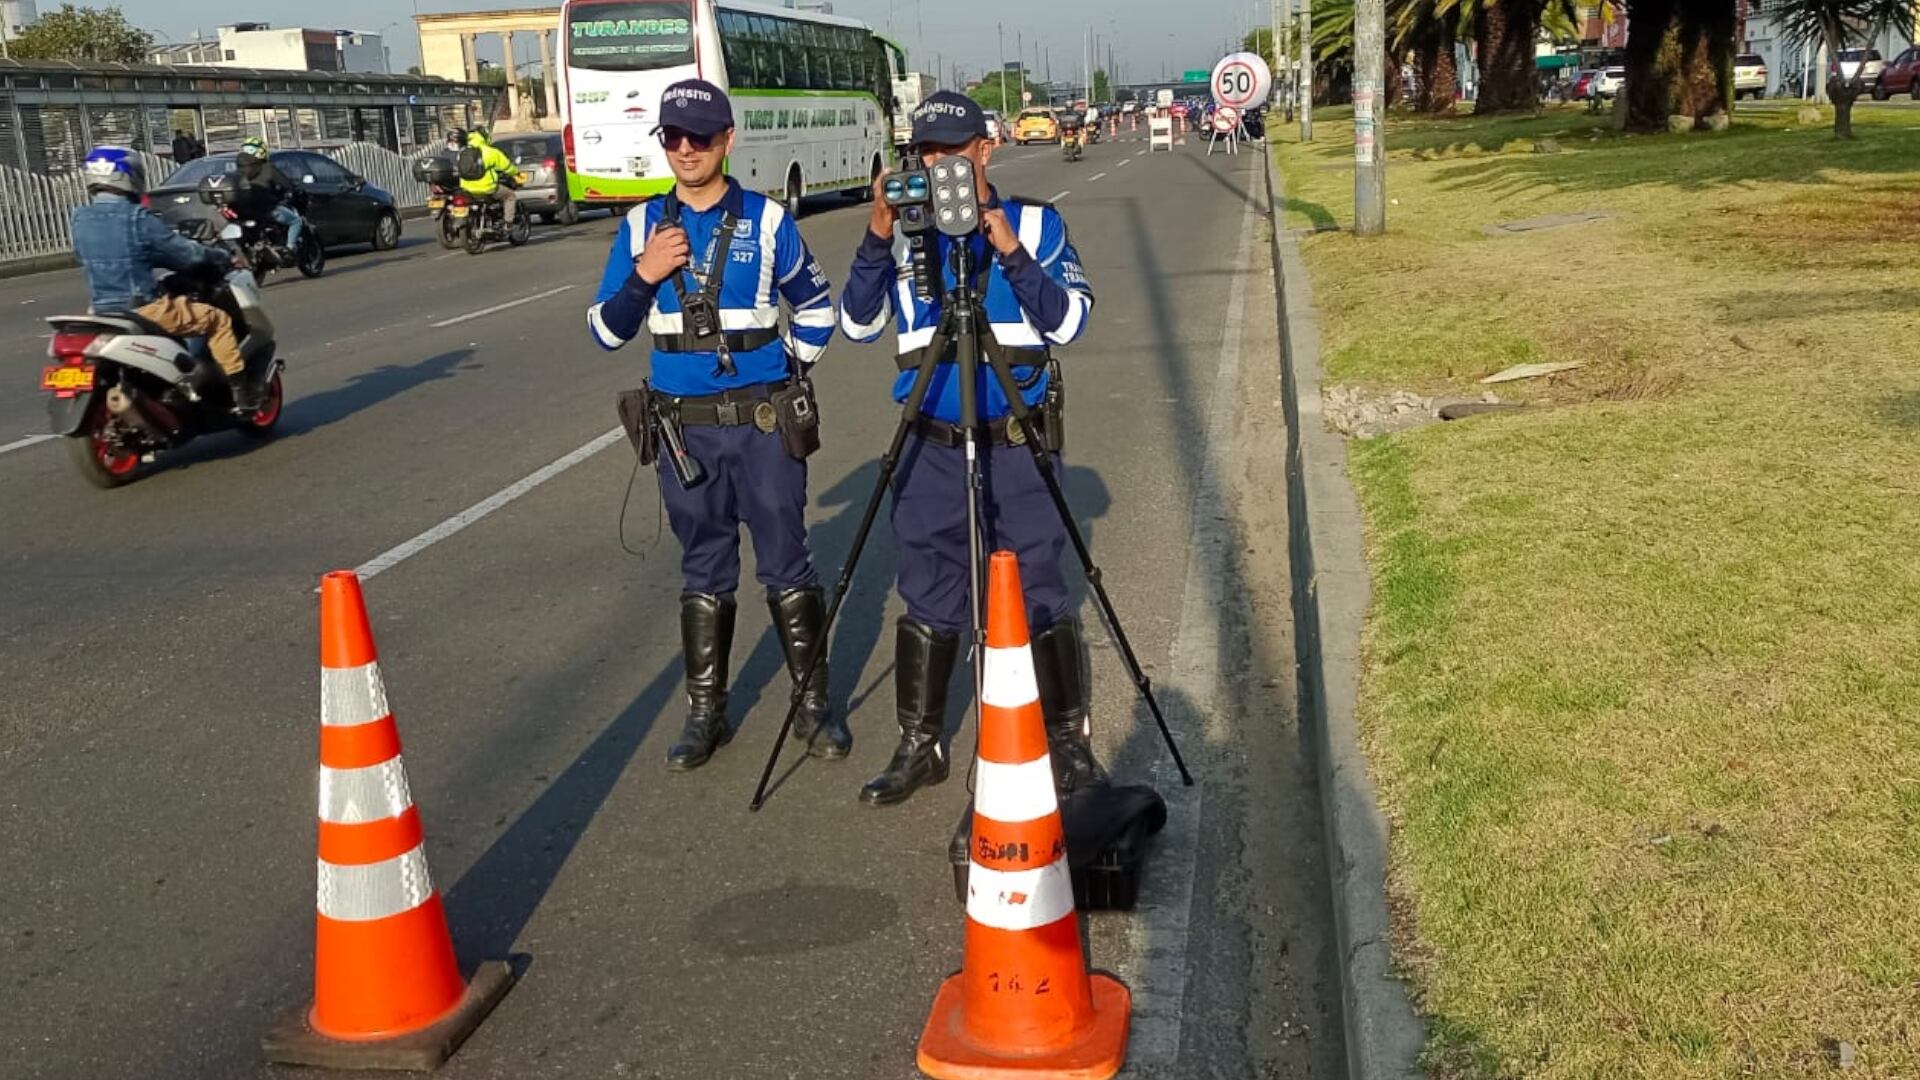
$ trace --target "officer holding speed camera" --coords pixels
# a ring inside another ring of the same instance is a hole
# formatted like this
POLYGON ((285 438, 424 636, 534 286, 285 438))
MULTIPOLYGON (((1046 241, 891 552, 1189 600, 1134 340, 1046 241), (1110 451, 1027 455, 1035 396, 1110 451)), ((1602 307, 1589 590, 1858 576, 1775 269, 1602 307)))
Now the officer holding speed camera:
MULTIPOLYGON (((656 132, 676 180, 674 190, 631 211, 618 231, 587 325, 598 345, 616 350, 647 327, 652 345, 649 383, 621 396, 621 416, 645 465, 658 458, 662 494, 674 533, 683 547, 680 621, 689 709, 684 731, 668 752, 669 769, 696 769, 732 737, 727 714, 729 661, 735 622, 741 524, 751 532, 760 580, 795 683, 806 677, 811 651, 823 647, 825 607, 806 539, 806 458, 819 443, 809 368, 824 355, 834 324, 829 282, 781 203, 744 189, 723 171, 735 132, 730 101, 718 86, 693 78, 664 90, 656 132), (791 311, 788 329, 779 327, 782 301, 791 311)), ((828 667, 822 658, 795 693, 802 703, 794 731, 818 757, 844 758, 852 736, 828 704, 828 667)))
POLYGON ((924 266, 936 267, 933 289, 916 287, 913 247, 888 199, 885 176, 876 183, 870 225, 853 263, 841 306, 841 329, 853 341, 874 342, 892 317, 898 330, 900 357, 893 398, 906 402, 925 349, 944 350, 893 478, 892 527, 900 548, 898 588, 908 610, 897 626, 895 688, 900 742, 886 769, 862 788, 861 800, 877 806, 899 802, 950 774, 942 738, 949 685, 963 632, 970 627, 968 504, 956 358, 942 332, 943 302, 955 285, 951 244, 971 244, 987 327, 981 347, 1006 359, 1039 431, 1013 423, 1003 389, 984 362, 977 371, 982 453, 981 526, 988 549, 1011 549, 1018 557, 1032 635, 1032 651, 1057 785, 1064 791, 1106 782, 1089 741, 1089 702, 1079 624, 1071 616, 1060 562, 1068 536, 1025 440, 1048 439, 1046 406, 1060 400, 1048 346, 1070 344, 1085 330, 1094 297, 1060 213, 1051 205, 1001 197, 985 180, 992 149, 983 110, 968 97, 946 90, 931 96, 912 114, 912 149, 929 169, 945 158, 970 160, 980 194, 982 230, 964 237, 922 237, 924 266))

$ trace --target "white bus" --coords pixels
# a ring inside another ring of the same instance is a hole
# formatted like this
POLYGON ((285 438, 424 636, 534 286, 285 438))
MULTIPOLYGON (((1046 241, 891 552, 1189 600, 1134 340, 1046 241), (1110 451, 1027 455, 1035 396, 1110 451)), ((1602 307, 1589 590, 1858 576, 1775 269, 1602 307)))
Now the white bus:
POLYGON ((892 140, 891 78, 897 59, 867 25, 853 19, 725 0, 563 0, 561 9, 563 138, 572 198, 583 203, 625 203, 669 191, 673 177, 653 131, 664 87, 684 78, 701 77, 728 90, 735 110, 737 136, 728 171, 745 187, 782 200, 796 213, 801 196, 831 191, 863 192, 889 160, 892 140))

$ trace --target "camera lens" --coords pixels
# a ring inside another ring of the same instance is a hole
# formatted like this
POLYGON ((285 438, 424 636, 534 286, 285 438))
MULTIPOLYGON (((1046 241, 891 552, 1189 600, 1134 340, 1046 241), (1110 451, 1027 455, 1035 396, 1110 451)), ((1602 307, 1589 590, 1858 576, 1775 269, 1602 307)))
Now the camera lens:
POLYGON ((915 198, 924 198, 928 195, 929 186, 925 176, 915 176, 907 179, 906 186, 908 196, 915 198))
POLYGON ((886 198, 890 200, 897 200, 905 195, 905 185, 897 179, 889 177, 884 186, 884 193, 886 198))

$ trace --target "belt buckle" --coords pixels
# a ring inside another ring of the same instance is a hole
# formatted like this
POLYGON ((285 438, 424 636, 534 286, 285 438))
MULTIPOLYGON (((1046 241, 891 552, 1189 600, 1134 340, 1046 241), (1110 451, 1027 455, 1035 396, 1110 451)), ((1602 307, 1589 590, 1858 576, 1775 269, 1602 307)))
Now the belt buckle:
POLYGON ((738 403, 731 401, 723 401, 716 404, 716 419, 719 426, 737 426, 740 422, 739 408, 738 403))

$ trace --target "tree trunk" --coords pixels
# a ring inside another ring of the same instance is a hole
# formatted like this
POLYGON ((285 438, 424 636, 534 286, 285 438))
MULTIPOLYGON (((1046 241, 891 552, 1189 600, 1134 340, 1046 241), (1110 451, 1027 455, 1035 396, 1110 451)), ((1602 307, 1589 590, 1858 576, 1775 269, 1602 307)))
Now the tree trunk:
POLYGON ((1532 6, 1533 0, 1496 0, 1483 6, 1474 24, 1481 79, 1475 112, 1479 114, 1527 110, 1537 108, 1537 80, 1534 59, 1534 43, 1538 30, 1538 10, 1532 6))
POLYGON ((1835 75, 1827 81, 1826 88, 1835 110, 1834 135, 1837 139, 1850 139, 1854 138, 1851 119, 1854 103, 1865 89, 1863 81, 1857 79, 1847 80, 1835 75))
POLYGON ((1389 48, 1384 55, 1382 71, 1383 87, 1383 98, 1381 104, 1381 111, 1383 116, 1386 109, 1400 103, 1403 87, 1401 61, 1389 48))
POLYGON ((1455 46, 1451 26, 1443 25, 1422 41, 1416 49, 1416 63, 1418 83, 1415 107, 1423 113, 1443 114, 1452 112, 1458 93, 1458 79, 1454 53, 1455 46))
POLYGON ((1735 10, 1723 0, 1635 0, 1628 31, 1625 128, 1642 132, 1667 132, 1671 116, 1685 116, 1698 123, 1715 114, 1731 111, 1731 64, 1735 49, 1735 10))

